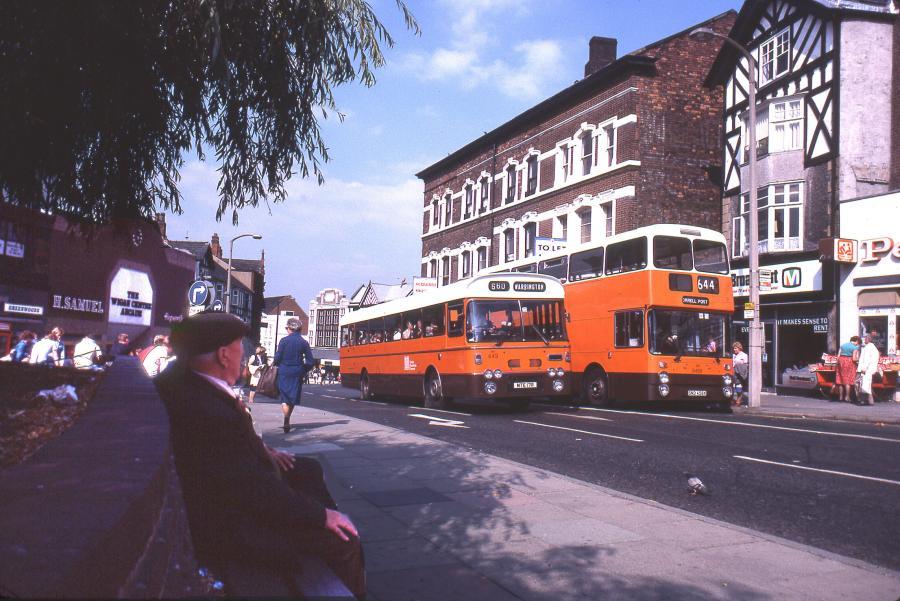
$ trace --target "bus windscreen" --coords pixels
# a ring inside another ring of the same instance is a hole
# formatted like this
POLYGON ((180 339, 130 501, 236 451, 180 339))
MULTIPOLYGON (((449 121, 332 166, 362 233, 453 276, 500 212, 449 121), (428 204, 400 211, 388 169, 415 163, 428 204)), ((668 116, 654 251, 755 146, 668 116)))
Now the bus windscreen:
POLYGON ((466 329, 468 342, 544 342, 566 340, 563 304, 559 301, 527 300, 477 300, 468 302, 466 317, 466 329))
POLYGON ((700 356, 725 358, 730 357, 730 349, 728 345, 729 316, 724 314, 676 310, 654 309, 648 312, 650 336, 650 353, 683 356, 700 356))

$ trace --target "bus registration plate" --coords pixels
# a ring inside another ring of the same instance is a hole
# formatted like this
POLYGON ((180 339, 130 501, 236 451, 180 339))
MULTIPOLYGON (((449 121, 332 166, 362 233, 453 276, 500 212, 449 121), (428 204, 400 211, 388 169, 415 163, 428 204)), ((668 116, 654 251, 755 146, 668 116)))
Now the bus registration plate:
POLYGON ((513 382, 513 389, 537 389, 537 382, 531 381, 522 381, 520 382, 513 382))
POLYGON ((690 389, 686 392, 689 397, 706 397, 707 395, 707 390, 690 389))

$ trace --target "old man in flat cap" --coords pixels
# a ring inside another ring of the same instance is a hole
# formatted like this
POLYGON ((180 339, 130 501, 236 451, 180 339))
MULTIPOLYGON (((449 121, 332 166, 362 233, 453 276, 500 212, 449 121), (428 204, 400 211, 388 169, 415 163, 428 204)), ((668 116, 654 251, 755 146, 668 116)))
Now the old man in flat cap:
POLYGON ((236 566, 252 563, 281 573, 299 568, 299 555, 319 555, 358 599, 365 596, 365 577, 358 532, 348 517, 339 512, 325 485, 320 464, 313 459, 290 455, 267 447, 253 429, 252 421, 231 388, 241 374, 243 354, 241 341, 249 329, 238 317, 221 312, 193 315, 173 328, 171 342, 178 359, 154 380, 169 415, 172 445, 198 561, 228 582, 228 573, 236 566))

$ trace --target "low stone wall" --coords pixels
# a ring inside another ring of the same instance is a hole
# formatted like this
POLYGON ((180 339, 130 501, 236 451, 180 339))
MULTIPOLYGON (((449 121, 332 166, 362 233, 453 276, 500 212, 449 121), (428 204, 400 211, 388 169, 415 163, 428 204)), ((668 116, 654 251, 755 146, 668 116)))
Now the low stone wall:
POLYGON ((32 597, 130 598, 199 596, 206 591, 196 572, 182 499, 169 448, 167 416, 153 386, 134 358, 126 357, 117 360, 85 412, 72 427, 21 464, 0 471, 0 596, 32 597))

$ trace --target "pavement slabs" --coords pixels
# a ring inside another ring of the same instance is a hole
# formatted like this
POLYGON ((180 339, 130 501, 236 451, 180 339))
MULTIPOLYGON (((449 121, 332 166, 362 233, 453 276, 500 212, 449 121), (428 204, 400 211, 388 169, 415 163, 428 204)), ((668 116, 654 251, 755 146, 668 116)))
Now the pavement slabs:
POLYGON ((370 597, 376 601, 427 599, 504 600, 659 599, 739 599, 748 601, 785 599, 892 599, 900 597, 900 573, 676 509, 553 473, 388 427, 300 406, 293 414, 294 424, 310 424, 286 435, 280 432, 281 410, 275 405, 255 405, 253 416, 268 445, 318 456, 340 506, 359 526, 366 555, 370 597))

